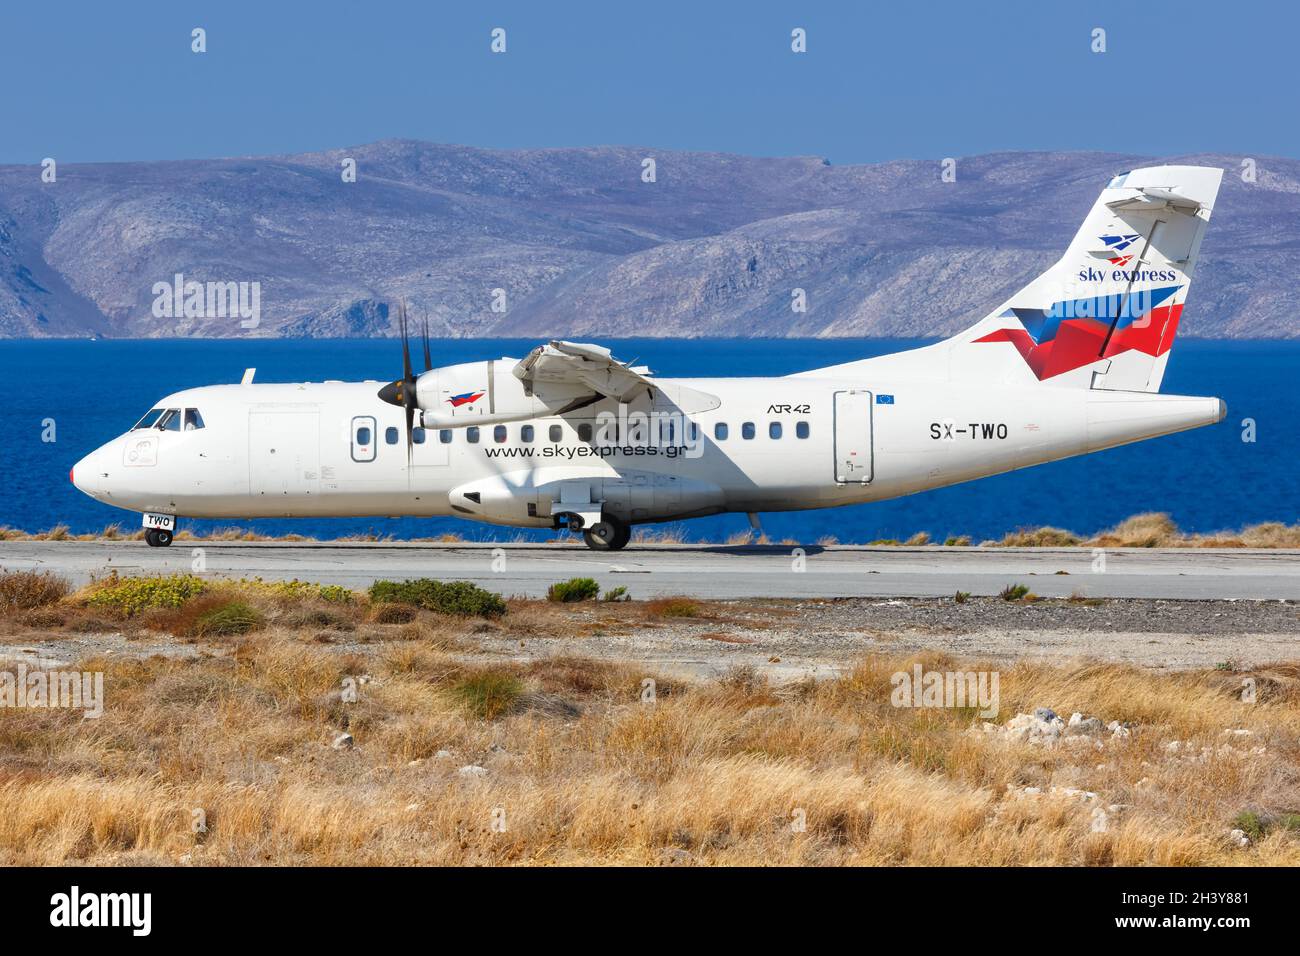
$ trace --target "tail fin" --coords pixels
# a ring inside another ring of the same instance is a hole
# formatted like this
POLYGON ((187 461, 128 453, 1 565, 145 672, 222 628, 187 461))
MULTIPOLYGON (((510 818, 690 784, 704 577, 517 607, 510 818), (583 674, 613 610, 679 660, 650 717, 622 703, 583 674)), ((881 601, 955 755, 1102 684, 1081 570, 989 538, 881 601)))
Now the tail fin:
POLYGON ((897 372, 931 377, 937 370, 950 380, 981 380, 1005 385, 1040 383, 1055 386, 1155 392, 1159 389, 1223 171, 1216 167, 1160 166, 1135 170, 1115 177, 1101 193, 1062 259, 975 326, 935 346, 814 373, 820 375, 870 364, 872 372, 897 372))

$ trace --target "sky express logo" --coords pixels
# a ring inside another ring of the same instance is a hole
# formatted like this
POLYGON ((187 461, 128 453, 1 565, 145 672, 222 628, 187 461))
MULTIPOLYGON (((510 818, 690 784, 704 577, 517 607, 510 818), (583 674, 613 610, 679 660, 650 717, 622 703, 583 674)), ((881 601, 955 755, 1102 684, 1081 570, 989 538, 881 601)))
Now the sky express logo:
POLYGON ((485 391, 472 391, 451 396, 447 401, 455 408, 474 403, 485 394, 485 391))
POLYGON ((1099 236, 1105 247, 1103 252, 1112 252, 1116 255, 1106 257, 1107 261, 1118 268, 1109 271, 1089 266, 1079 270, 1077 274, 1078 280, 1082 282, 1101 282, 1108 278, 1117 282, 1137 282, 1152 281, 1169 282, 1176 281, 1180 277, 1174 269, 1124 269, 1135 257, 1134 253, 1122 254, 1143 236, 1138 234, 1099 236))
POLYGON ((1107 250, 1115 252, 1115 256, 1107 260, 1111 263, 1121 267, 1126 266, 1134 255, 1121 255, 1131 244, 1142 237, 1138 234, 1127 234, 1129 235, 1105 236, 1100 237, 1107 250))

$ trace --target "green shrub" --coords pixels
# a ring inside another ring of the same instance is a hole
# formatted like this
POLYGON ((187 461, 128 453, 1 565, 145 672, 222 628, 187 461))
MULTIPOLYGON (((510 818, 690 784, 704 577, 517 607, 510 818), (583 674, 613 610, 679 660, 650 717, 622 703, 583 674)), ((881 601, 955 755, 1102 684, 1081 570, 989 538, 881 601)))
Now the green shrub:
POLYGON ((192 633, 196 637, 231 636, 246 634, 261 627, 264 619, 257 610, 241 600, 232 600, 204 612, 195 622, 192 633))
POLYGON ((343 586, 301 581, 297 579, 286 581, 265 581, 260 578, 240 579, 235 584, 258 590, 273 596, 289 598, 319 598, 328 602, 344 604, 352 602, 355 596, 352 590, 343 586))
POLYGON ((964 603, 969 600, 971 596, 971 592, 967 592, 959 590, 955 593, 954 599, 956 603, 964 603))
POLYGON ((129 617, 152 608, 177 608, 191 598, 203 593, 207 585, 195 575, 162 575, 119 578, 114 571, 110 576, 97 584, 87 600, 88 605, 111 609, 129 617))
POLYGON ((1007 586, 999 593, 999 597, 1005 601, 1017 601, 1026 597, 1029 593, 1029 588, 1020 584, 1013 584, 1007 586))
POLYGON ((523 692, 523 684, 518 678, 501 672, 487 670, 472 675, 452 685, 451 692, 468 710, 481 719, 490 720, 509 712, 523 692))
POLYGON ((547 601, 566 603, 596 599, 600 592, 600 586, 593 578, 573 578, 563 582, 557 582, 549 587, 547 593, 547 601))
POLYGON ((620 586, 606 591, 600 600, 606 602, 625 602, 631 599, 626 587, 620 586))
POLYGON ((1257 842, 1272 832, 1282 830, 1294 833, 1300 831, 1300 814, 1285 811, 1274 815, 1262 815, 1253 811, 1242 811, 1233 819, 1233 827, 1244 832, 1252 842, 1257 842))
POLYGON ((69 593, 70 585, 66 580, 49 572, 16 571, 12 572, 0 572, 0 608, 9 611, 34 609, 56 603, 69 593))
POLYGON ((506 613, 506 604, 499 595, 465 581, 443 582, 427 578, 419 578, 399 582, 384 580, 374 582, 368 592, 372 602, 406 604, 454 616, 500 617, 506 613))

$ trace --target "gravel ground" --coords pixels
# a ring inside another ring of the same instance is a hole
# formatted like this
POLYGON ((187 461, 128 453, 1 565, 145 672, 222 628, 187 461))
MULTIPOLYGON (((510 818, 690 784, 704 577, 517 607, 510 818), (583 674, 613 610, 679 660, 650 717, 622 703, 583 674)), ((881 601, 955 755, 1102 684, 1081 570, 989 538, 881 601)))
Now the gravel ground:
POLYGON ((519 641, 483 640, 484 651, 522 661, 561 653, 644 664, 681 676, 716 677, 735 667, 752 667, 776 680, 829 676, 851 667, 856 659, 871 652, 908 653, 931 649, 964 657, 1008 661, 1031 659, 1058 662, 1086 659, 1126 663, 1157 669, 1193 669, 1229 663, 1241 666, 1300 659, 1300 602, 1238 602, 1111 600, 1089 604, 1050 600, 1029 604, 974 598, 961 605, 952 600, 891 600, 851 599, 810 602, 721 602, 704 606, 703 617, 591 630, 583 637, 519 641))

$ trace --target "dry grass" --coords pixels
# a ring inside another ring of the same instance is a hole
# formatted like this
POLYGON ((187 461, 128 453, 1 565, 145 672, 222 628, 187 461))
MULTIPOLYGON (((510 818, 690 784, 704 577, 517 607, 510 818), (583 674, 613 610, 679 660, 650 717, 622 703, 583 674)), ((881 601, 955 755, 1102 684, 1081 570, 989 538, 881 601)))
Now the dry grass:
POLYGON ((64 579, 48 572, 31 572, 27 571, 11 572, 0 571, 0 612, 13 612, 46 607, 62 600, 71 590, 69 583, 64 579))
MULTIPOLYGON (((1242 849, 1225 837, 1243 812, 1265 821, 1300 809, 1300 666, 1255 670, 1258 703, 1240 701, 1241 675, 1226 671, 1155 674, 1121 666, 1020 664, 1001 668, 1001 721, 1043 705, 1132 723, 1132 736, 1080 747, 1045 748, 983 732, 969 711, 899 709, 890 705, 891 675, 918 662, 930 670, 980 669, 939 655, 867 658, 840 679, 771 686, 751 667, 736 668, 717 681, 685 683, 634 667, 561 656, 518 662, 479 651, 480 633, 524 640, 640 621, 649 605, 560 605, 516 600, 500 622, 460 621, 422 611, 400 624, 371 621, 365 607, 237 591, 266 617, 266 629, 219 643, 201 643, 194 658, 116 654, 81 661, 78 668, 103 671, 108 707, 99 721, 60 711, 0 708, 0 864, 191 862, 203 864, 654 864, 672 859, 711 864, 1267 864, 1300 865, 1300 835, 1276 826, 1242 849), (1114 805, 1107 831, 1092 832, 1092 807, 1114 805), (1095 802, 1067 794, 1067 788, 1096 792, 1095 802), (345 730, 355 746, 331 746, 345 730), (197 810, 207 830, 191 831, 197 810)), ((180 614, 113 623, 134 636, 189 619, 180 614)), ((42 611, 87 614, 64 600, 42 611)))

